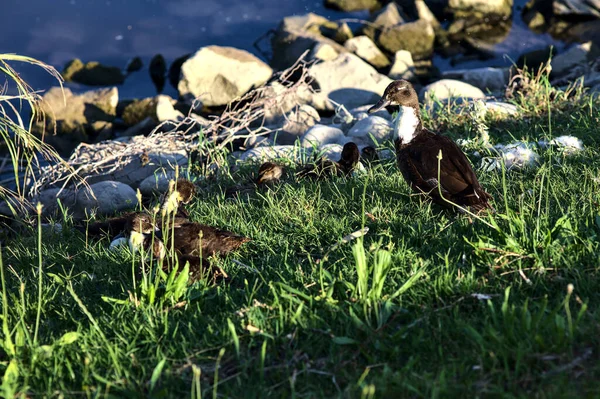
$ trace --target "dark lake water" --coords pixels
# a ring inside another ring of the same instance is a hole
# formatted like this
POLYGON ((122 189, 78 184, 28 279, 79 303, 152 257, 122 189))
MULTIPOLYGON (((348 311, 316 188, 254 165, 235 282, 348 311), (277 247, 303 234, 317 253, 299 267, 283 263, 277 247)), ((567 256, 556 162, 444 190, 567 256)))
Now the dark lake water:
MULTIPOLYGON (((261 56, 252 44, 269 29, 276 28, 282 17, 313 12, 331 19, 350 18, 368 19, 368 12, 344 13, 326 9, 322 0, 26 0, 3 0, 0 27, 0 53, 13 52, 33 57, 50 64, 61 70, 67 61, 80 57, 84 62, 93 60, 123 68, 130 57, 141 56, 146 68, 151 57, 160 52, 169 61, 206 45, 227 45, 247 50, 261 56)), ((522 52, 543 47, 556 42, 548 35, 537 35, 530 31, 520 19, 520 7, 527 1, 516 0, 512 30, 503 42, 492 47, 497 57, 491 60, 458 65, 455 69, 469 67, 507 65, 511 62, 505 55, 516 59, 522 52)), ((155 96, 155 90, 145 69, 130 76, 124 85, 119 87, 121 98, 155 96)), ((19 70, 35 89, 44 90, 57 83, 49 76, 31 67, 20 67, 19 70)), ((453 69, 448 60, 436 56, 433 63, 442 70, 453 69)), ((175 90, 166 84, 166 94, 176 95, 175 90)), ((76 84, 69 84, 75 90, 87 89, 76 84)))

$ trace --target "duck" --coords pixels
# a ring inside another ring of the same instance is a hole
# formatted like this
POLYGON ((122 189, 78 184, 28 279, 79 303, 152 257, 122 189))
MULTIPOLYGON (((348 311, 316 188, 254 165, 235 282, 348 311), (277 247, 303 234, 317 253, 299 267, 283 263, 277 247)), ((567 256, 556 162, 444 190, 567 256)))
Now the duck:
POLYGON ((235 195, 246 194, 253 192, 262 187, 270 187, 278 183, 285 173, 285 169, 282 165, 272 162, 266 162, 261 164, 258 170, 256 178, 248 182, 240 184, 227 188, 225 192, 226 197, 231 197, 235 195))
POLYGON ((465 206, 476 212, 493 211, 493 207, 490 203, 493 199, 491 195, 485 191, 479 182, 468 159, 456 143, 446 136, 432 132, 424 127, 420 117, 418 96, 411 83, 405 80, 396 80, 388 85, 379 101, 367 111, 371 114, 390 106, 396 106, 400 108, 394 122, 395 147, 397 163, 404 178, 413 191, 426 195, 435 203, 445 208, 462 211, 465 206), (437 160, 440 152, 442 156, 441 160, 437 160), (458 210, 453 204, 459 205, 458 210))
MULTIPOLYGON (((155 259, 163 259, 166 253, 164 244, 160 238, 151 235, 159 230, 155 225, 151 216, 144 212, 131 213, 127 219, 124 226, 125 238, 132 253, 135 253, 145 251, 148 253, 152 253, 155 259)), ((113 243, 121 238, 118 238, 111 243, 111 247, 114 247, 113 243)))
POLYGON ((344 144, 341 155, 340 160, 336 162, 322 157, 317 160, 314 164, 307 165, 295 174, 299 178, 307 178, 318 179, 327 178, 335 175, 349 177, 358 167, 359 169, 360 153, 358 147, 354 142, 344 144))

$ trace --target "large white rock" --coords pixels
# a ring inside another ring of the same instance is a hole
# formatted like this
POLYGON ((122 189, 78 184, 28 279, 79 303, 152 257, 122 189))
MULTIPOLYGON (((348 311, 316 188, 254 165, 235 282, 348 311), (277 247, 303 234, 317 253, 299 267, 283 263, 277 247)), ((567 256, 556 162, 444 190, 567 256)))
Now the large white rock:
POLYGON ((246 51, 230 47, 208 46, 200 49, 181 66, 181 79, 178 85, 179 94, 183 97, 191 95, 195 97, 200 97, 205 106, 219 106, 227 104, 236 98, 248 92, 251 88, 261 86, 272 76, 272 69, 258 58, 246 51))
POLYGON ((369 117, 362 119, 355 123, 348 133, 348 137, 357 137, 362 139, 367 142, 371 142, 374 140, 376 144, 382 143, 384 141, 392 139, 393 131, 393 125, 389 120, 376 116, 369 116, 369 117))
POLYGON ((320 96, 326 99, 325 108, 331 110, 335 108, 334 102, 344 105, 348 109, 378 101, 388 84, 392 82, 387 76, 380 74, 370 65, 353 54, 345 53, 339 55, 335 60, 327 61, 316 64, 311 67, 309 73, 320 87, 320 96))
POLYGON ((431 104, 433 99, 437 98, 438 100, 443 101, 455 98, 477 99, 481 99, 485 98, 484 93, 478 88, 472 85, 457 80, 447 79, 442 79, 442 80, 432 83, 424 87, 421 91, 421 96, 427 103, 431 104))
POLYGON ((173 104, 174 100, 170 97, 166 95, 158 95, 156 98, 156 115, 159 122, 163 122, 168 120, 177 121, 183 120, 185 117, 182 113, 174 108, 173 104))
POLYGON ((138 203, 136 193, 129 185, 114 181, 103 181, 98 183, 93 184, 88 188, 82 190, 77 194, 76 215, 91 215, 94 211, 101 215, 111 214, 119 211, 130 210, 135 208, 138 203), (95 198, 92 197, 91 193, 94 193, 95 198))
POLYGON ((377 68, 384 68, 390 65, 390 61, 369 37, 364 35, 351 38, 344 43, 345 48, 357 55, 370 64, 377 68))
POLYGON ((476 13, 480 15, 494 14, 501 15, 510 15, 512 10, 513 0, 448 0, 448 8, 451 12, 458 13, 470 13, 468 14, 476 13))
POLYGON ((344 134, 342 130, 338 128, 319 124, 315 125, 305 132, 301 139, 301 143, 303 147, 311 147, 314 145, 325 145, 334 143, 338 143, 340 140, 344 138, 344 134))

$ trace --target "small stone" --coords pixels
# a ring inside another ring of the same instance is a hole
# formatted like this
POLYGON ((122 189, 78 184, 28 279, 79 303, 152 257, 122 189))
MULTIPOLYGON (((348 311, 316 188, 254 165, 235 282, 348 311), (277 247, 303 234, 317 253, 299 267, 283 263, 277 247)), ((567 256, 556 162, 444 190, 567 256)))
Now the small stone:
POLYGON ((364 34, 371 38, 372 40, 376 41, 376 39, 382 31, 405 22, 404 18, 400 14, 398 7, 395 2, 390 2, 389 4, 374 14, 371 19, 371 23, 364 25, 363 30, 364 34))
POLYGON ((315 145, 324 145, 328 144, 337 143, 344 137, 343 131, 339 129, 334 127, 317 124, 313 126, 305 132, 301 139, 301 143, 303 147, 311 147, 315 145))
POLYGON ((406 50, 410 52, 413 58, 420 59, 429 57, 433 52, 433 48, 435 37, 435 33, 431 24, 424 20, 418 20, 416 21, 392 26, 382 31, 377 42, 380 47, 391 53, 394 53, 400 50, 406 50))
POLYGON ((389 120, 376 116, 370 116, 360 120, 348 131, 348 137, 356 137, 364 139, 368 142, 371 143, 379 144, 387 140, 391 140, 393 133, 393 125, 389 120))
POLYGON ((298 147, 291 145, 277 145, 270 147, 258 147, 244 152, 240 157, 240 161, 255 160, 264 161, 278 159, 296 160, 300 159, 301 153, 298 147))
POLYGON ((168 171, 164 169, 157 169, 153 175, 149 176, 142 181, 139 185, 139 189, 141 193, 144 197, 148 197, 168 191, 170 182, 171 180, 175 180, 175 171, 168 171))
POLYGON ((456 70, 447 72, 442 75, 444 79, 456 79, 472 85, 482 90, 499 91, 504 91, 508 82, 509 72, 508 68, 499 68, 486 67, 482 68, 456 70))
POLYGON ((142 69, 143 65, 142 59, 140 57, 136 56, 128 61, 128 62, 125 69, 128 75, 129 74, 138 71, 142 69))
POLYGON ((364 60, 368 62, 376 68, 384 68, 390 65, 390 61, 373 42, 368 36, 357 36, 347 41, 344 45, 348 50, 354 53, 364 60))
POLYGON ((407 80, 411 80, 415 78, 415 68, 411 53, 406 50, 400 50, 395 53, 393 64, 388 74, 391 79, 396 80, 403 79, 407 80))
POLYGON ((488 112, 498 113, 499 114, 514 115, 518 114, 518 110, 516 105, 503 102, 493 101, 489 101, 485 103, 485 107, 486 107, 488 112))
POLYGON ((156 98, 156 116, 159 122, 163 122, 168 120, 175 121, 182 121, 185 117, 180 111, 176 110, 173 105, 176 101, 170 97, 166 95, 158 95, 156 98))
POLYGON ((308 56, 309 59, 317 59, 323 61, 327 61, 334 60, 340 53, 332 46, 328 43, 316 43, 308 56))
POLYGON ((279 144, 292 144, 306 132, 311 127, 320 121, 319 113, 311 106, 305 104, 300 106, 295 110, 291 112, 285 117, 281 131, 274 136, 275 141, 279 144))
POLYGON ((122 114, 122 118, 124 123, 128 126, 133 126, 138 124, 147 118, 151 118, 157 122, 158 122, 156 115, 156 98, 146 98, 139 100, 134 100, 124 107, 122 114))

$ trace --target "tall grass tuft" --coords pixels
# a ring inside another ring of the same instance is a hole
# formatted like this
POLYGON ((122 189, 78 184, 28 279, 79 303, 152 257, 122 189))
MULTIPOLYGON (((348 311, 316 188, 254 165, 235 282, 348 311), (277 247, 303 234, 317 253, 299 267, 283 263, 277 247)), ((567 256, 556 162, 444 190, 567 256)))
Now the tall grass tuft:
POLYGON ((62 162, 61 158, 53 148, 31 133, 31 129, 35 121, 45 118, 40 108, 42 97, 28 85, 12 67, 10 63, 23 63, 38 66, 55 78, 62 87, 62 76, 51 66, 30 57, 13 54, 0 54, 0 76, 5 78, 5 84, 0 86, 0 146, 5 146, 12 165, 13 177, 16 186, 14 190, 9 189, 5 184, 0 184, 0 199, 12 199, 11 203, 23 207, 26 193, 24 183, 29 178, 34 177, 35 167, 39 155, 49 161, 62 162), (25 105, 31 109, 31 115, 28 121, 24 121, 20 114, 25 105), (16 94, 8 94, 8 87, 16 89, 16 94))

